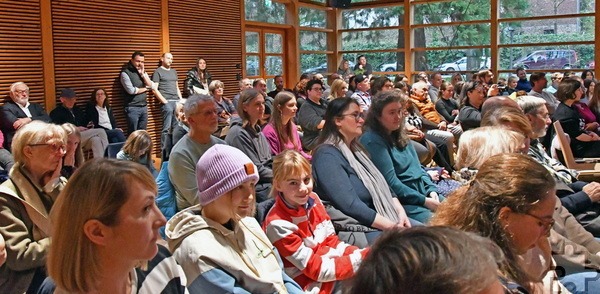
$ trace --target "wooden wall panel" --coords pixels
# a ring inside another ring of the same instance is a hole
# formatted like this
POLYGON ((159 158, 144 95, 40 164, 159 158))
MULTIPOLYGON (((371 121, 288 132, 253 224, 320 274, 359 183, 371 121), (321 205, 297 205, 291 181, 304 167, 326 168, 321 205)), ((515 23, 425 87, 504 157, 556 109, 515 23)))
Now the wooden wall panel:
MULTIPOLYGON (((145 64, 147 72, 151 75, 155 68, 160 56, 161 28, 161 8, 160 1, 123 0, 115 1, 100 0, 91 2, 71 1, 52 1, 52 13, 55 71, 57 99, 62 88, 69 87, 74 88, 78 95, 78 105, 84 106, 90 98, 92 90, 99 87, 106 89, 119 125, 125 132, 127 128, 124 111, 124 94, 119 79, 120 69, 130 58, 133 51, 140 50, 145 54, 145 64)), ((162 117, 160 113, 160 104, 151 96, 149 102, 149 121, 148 130, 153 138, 155 153, 160 154, 160 133, 162 126, 162 117)))
POLYGON ((171 0, 169 4, 169 21, 170 43, 171 52, 174 56, 174 66, 177 70, 181 85, 183 91, 183 81, 188 70, 195 66, 197 57, 204 57, 207 61, 207 67, 213 76, 213 80, 217 79, 222 81, 225 85, 225 97, 231 97, 239 91, 237 79, 242 72, 241 67, 242 59, 241 20, 242 14, 239 0, 206 1, 200 0, 179 1, 171 0))
POLYGON ((8 91, 11 84, 17 81, 25 82, 30 87, 30 101, 33 102, 44 104, 43 64, 42 57, 42 45, 40 23, 40 4, 39 0, 18 1, 20 2, 6 1, 0 2, 0 45, 0 96, 9 99, 8 95, 8 91))

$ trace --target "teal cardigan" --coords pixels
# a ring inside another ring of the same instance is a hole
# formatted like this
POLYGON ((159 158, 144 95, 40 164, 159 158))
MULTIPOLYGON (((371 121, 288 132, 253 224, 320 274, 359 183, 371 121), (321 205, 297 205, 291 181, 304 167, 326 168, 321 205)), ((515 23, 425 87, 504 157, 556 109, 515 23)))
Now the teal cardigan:
POLYGON ((421 165, 416 152, 412 144, 407 144, 405 148, 394 147, 390 145, 378 134, 368 129, 361 137, 360 141, 370 155, 373 162, 383 175, 387 182, 402 204, 415 205, 423 206, 427 195, 433 191, 437 192, 437 189, 430 177, 421 165))

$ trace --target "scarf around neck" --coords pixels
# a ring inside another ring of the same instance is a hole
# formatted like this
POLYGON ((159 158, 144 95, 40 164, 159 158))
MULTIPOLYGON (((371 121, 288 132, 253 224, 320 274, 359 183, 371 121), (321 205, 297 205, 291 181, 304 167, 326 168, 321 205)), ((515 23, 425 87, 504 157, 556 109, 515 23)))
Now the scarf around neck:
POLYGON ((364 151, 360 150, 360 149, 353 152, 343 141, 336 143, 330 138, 323 144, 329 144, 335 146, 343 155, 347 160, 369 192, 373 200, 376 212, 397 223, 399 222, 398 212, 396 210, 393 204, 393 196, 385 179, 379 170, 375 166, 364 151))

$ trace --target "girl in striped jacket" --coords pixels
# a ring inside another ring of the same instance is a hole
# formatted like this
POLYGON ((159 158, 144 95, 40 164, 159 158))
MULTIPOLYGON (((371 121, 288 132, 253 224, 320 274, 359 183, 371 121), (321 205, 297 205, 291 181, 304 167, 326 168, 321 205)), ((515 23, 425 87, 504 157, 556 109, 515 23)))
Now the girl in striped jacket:
POLYGON ((340 241, 337 236, 330 218, 318 196, 312 192, 313 183, 310 163, 299 153, 292 150, 287 150, 275 157, 273 165, 274 176, 272 193, 275 198, 275 203, 266 217, 263 227, 269 239, 278 250, 283 260, 286 273, 291 277, 308 293, 330 293, 340 288, 335 282, 352 277, 369 250, 356 247, 340 241))

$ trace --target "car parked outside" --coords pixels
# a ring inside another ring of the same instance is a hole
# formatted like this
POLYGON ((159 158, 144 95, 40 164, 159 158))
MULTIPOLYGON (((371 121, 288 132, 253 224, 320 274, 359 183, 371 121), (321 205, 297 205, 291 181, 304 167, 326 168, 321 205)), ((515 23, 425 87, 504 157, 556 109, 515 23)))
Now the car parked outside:
POLYGON ((577 66, 578 63, 577 54, 574 50, 537 50, 515 61, 512 68, 522 67, 526 69, 570 69, 577 66))

